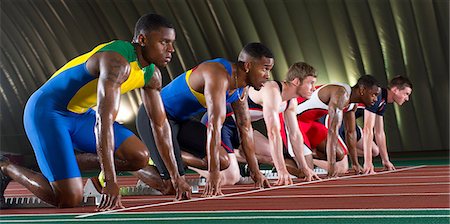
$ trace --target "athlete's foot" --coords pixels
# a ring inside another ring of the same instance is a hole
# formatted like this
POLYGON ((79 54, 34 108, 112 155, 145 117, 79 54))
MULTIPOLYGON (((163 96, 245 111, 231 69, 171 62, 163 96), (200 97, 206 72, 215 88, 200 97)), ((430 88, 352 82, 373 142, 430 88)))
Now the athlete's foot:
POLYGON ((89 178, 92 182, 94 186, 98 193, 99 192, 101 195, 102 191, 102 187, 100 181, 98 177, 92 177, 90 178, 89 178))
POLYGON ((5 156, 1 155, 0 156, 0 209, 8 208, 5 202, 5 200, 4 193, 7 187, 7 186, 11 180, 11 178, 6 175, 3 170, 10 162, 9 161, 5 156))
POLYGON ((170 179, 168 180, 163 180, 164 189, 162 189, 160 190, 163 195, 175 195, 175 193, 176 193, 172 183, 170 179))

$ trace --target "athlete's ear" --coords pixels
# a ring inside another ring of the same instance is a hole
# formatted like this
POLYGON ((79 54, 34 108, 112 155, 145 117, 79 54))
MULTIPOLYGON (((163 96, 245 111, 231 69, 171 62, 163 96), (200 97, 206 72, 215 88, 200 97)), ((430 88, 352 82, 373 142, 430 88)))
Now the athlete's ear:
POLYGON ((250 69, 252 64, 250 63, 252 62, 247 62, 249 61, 245 62, 244 62, 243 66, 244 64, 244 70, 247 74, 248 73, 250 69))
POLYGON ((359 88, 359 92, 361 96, 363 96, 365 92, 365 90, 366 90, 364 86, 360 86, 359 88))
POLYGON ((298 86, 302 83, 300 82, 299 78, 293 78, 295 79, 291 81, 292 84, 297 87, 298 86))
POLYGON ((142 33, 140 33, 137 38, 138 40, 139 45, 142 47, 146 46, 145 45, 146 40, 146 36, 142 33))

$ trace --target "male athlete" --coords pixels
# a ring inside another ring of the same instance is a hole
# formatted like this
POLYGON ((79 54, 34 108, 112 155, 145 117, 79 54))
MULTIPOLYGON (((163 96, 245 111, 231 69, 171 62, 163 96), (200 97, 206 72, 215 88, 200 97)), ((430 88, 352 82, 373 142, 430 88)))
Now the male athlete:
MULTIPOLYGON (((57 207, 73 207, 79 205, 83 197, 83 184, 74 150, 92 154, 78 161, 80 167, 100 166, 105 176, 105 185, 102 191, 102 197, 98 209, 102 211, 122 207, 116 175, 116 171, 136 171, 147 166, 149 159, 147 147, 130 131, 114 121, 119 109, 120 95, 134 89, 142 88, 142 95, 145 107, 152 124, 157 141, 158 149, 168 166, 177 166, 169 161, 174 161, 170 129, 162 104, 160 93, 162 79, 159 67, 165 67, 171 60, 174 51, 175 31, 172 24, 163 17, 155 14, 146 14, 137 21, 132 43, 118 40, 99 45, 89 52, 70 61, 61 68, 41 87, 28 100, 24 113, 24 124, 27 135, 33 147, 42 175, 4 160, 0 163, 2 178, 9 177, 23 185, 42 200, 57 207), (91 108, 98 105, 97 112, 91 108)), ((190 186, 175 171, 171 176, 174 187, 177 191, 177 198, 181 199, 181 195, 189 196, 190 186)), ((2 204, 4 204, 3 194, 8 181, 3 181, 1 192, 2 204)))
POLYGON ((309 100, 298 98, 299 103, 297 107, 297 121, 304 138, 305 144, 311 149, 316 149, 316 153, 321 157, 326 157, 326 162, 319 161, 314 160, 317 165, 328 170, 328 177, 336 177, 346 172, 348 168, 347 156, 347 149, 344 143, 339 141, 339 128, 343 118, 346 127, 354 127, 346 130, 346 142, 352 161, 353 168, 359 173, 362 172, 362 168, 358 163, 356 151, 355 118, 356 103, 362 103, 367 106, 373 105, 376 100, 380 90, 378 83, 374 77, 369 75, 363 75, 358 80, 357 84, 352 87, 346 84, 340 83, 323 85, 314 92, 309 100), (326 114, 327 112, 329 116, 328 123, 328 129, 317 120, 326 114), (336 160, 340 162, 336 165, 336 160))
MULTIPOLYGON (((264 118, 267 129, 268 139, 255 130, 254 134, 255 138, 256 154, 260 163, 268 163, 276 167, 278 175, 278 179, 276 185, 288 185, 293 183, 288 171, 291 167, 295 167, 297 176, 305 176, 308 181, 318 179, 318 176, 310 169, 304 156, 312 153, 309 151, 304 152, 303 139, 296 121, 296 113, 295 109, 297 105, 296 97, 300 96, 309 97, 314 90, 314 84, 316 80, 316 72, 314 68, 308 64, 303 62, 297 62, 290 67, 287 74, 287 80, 283 82, 273 81, 269 81, 265 83, 263 88, 258 91, 250 87, 248 93, 248 105, 252 122, 257 121, 264 118), (287 119, 287 125, 290 129, 291 138, 294 143, 294 160, 285 159, 283 153, 283 145, 280 133, 279 113, 283 113, 287 119), (286 163, 298 163, 301 171, 297 170, 298 165, 292 166, 286 166, 286 163)), ((227 107, 227 116, 222 131, 222 145, 227 151, 230 158, 235 166, 230 167, 222 172, 225 181, 232 179, 227 177, 240 177, 236 159, 237 156, 241 162, 245 162, 238 150, 240 144, 239 133, 234 118, 234 114, 230 107, 227 107), (235 148, 238 155, 234 154, 235 148)), ((230 184, 234 184, 240 180, 235 178, 230 184)))
MULTIPOLYGON (((372 158, 380 154, 383 166, 387 170, 395 170, 395 166, 390 162, 387 150, 383 116, 388 103, 395 103, 400 106, 407 101, 409 101, 409 97, 412 92, 412 83, 407 77, 401 76, 397 76, 390 81, 387 88, 381 88, 381 93, 374 105, 367 107, 358 107, 355 116, 358 118, 364 116, 364 125, 362 134, 361 132, 361 128, 357 126, 356 128, 357 134, 357 151, 360 156, 364 155, 364 174, 375 173, 372 158)), ((344 132, 344 128, 341 128, 341 136, 344 132)))
MULTIPOLYGON (((267 179, 260 173, 254 150, 253 134, 246 99, 245 87, 249 85, 259 90, 267 80, 274 63, 273 55, 267 47, 260 43, 250 43, 243 48, 239 55, 237 64, 221 58, 205 61, 174 79, 171 83, 164 87, 161 93, 164 106, 172 129, 174 148, 180 175, 184 175, 183 161, 189 166, 208 170, 209 174, 203 197, 222 195, 221 188, 220 170, 229 166, 228 156, 221 149, 221 129, 225 119, 227 102, 231 104, 236 117, 243 142, 243 146, 251 171, 252 177, 258 187, 270 187, 267 179), (207 128, 198 121, 193 120, 192 116, 207 111, 209 120, 207 128), (183 149, 183 160, 181 156, 183 149)), ((166 168, 159 158, 159 151, 156 151, 153 143, 157 136, 153 137, 148 119, 141 109, 137 119, 137 127, 140 135, 150 150, 150 154, 161 174, 163 179, 167 179, 175 171, 174 166, 166 168)))

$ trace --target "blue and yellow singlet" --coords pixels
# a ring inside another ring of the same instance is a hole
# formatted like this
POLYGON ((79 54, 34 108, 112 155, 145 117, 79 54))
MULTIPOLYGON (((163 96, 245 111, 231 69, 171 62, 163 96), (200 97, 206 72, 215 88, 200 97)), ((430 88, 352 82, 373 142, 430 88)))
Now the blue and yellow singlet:
MULTIPOLYGON (((179 121, 184 121, 197 114, 206 111, 206 102, 204 94, 198 92, 191 88, 188 81, 190 76, 195 69, 194 68, 182 74, 177 77, 166 86, 162 89, 161 94, 162 100, 167 113, 170 117, 179 121)), ((226 92, 226 103, 232 103, 239 99, 239 95, 243 96, 243 88, 239 88, 231 95, 229 95, 229 91, 226 92)), ((211 62, 221 63, 225 68, 230 76, 232 75, 232 67, 230 62, 225 59, 221 58, 216 58, 218 59, 209 60, 202 63, 211 62)))
POLYGON ((127 80, 121 86, 121 95, 131 90, 143 87, 150 79, 154 72, 154 63, 142 69, 138 62, 134 47, 130 42, 116 40, 98 46, 91 51, 75 58, 66 64, 56 72, 52 76, 44 85, 40 90, 52 94, 60 107, 63 107, 72 112, 77 113, 83 113, 97 104, 97 89, 98 79, 90 74, 86 68, 86 62, 92 55, 98 52, 110 51, 114 51, 122 55, 130 64, 130 74, 127 80))

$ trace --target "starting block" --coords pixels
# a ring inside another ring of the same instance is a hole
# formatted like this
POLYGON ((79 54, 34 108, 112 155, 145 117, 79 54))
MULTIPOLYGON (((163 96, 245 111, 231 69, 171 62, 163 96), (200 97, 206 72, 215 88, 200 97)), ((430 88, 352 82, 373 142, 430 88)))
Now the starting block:
MULTIPOLYGON (((5 197, 5 208, 54 208, 55 206, 49 204, 43 201, 35 196, 27 196, 23 197, 5 197)), ((88 197, 84 196, 82 201, 81 204, 82 207, 87 206, 94 206, 96 205, 96 201, 95 197, 88 197)))
MULTIPOLYGON (((278 174, 276 171, 270 170, 261 170, 261 172, 267 179, 272 180, 278 179, 278 174)), ((254 182, 252 178, 249 176, 245 176, 247 177, 241 177, 238 183, 236 184, 253 184, 254 182)), ((313 171, 318 175, 327 174, 327 170, 319 168, 315 168, 313 171)), ((293 179, 297 178, 296 176, 292 175, 289 176, 293 179)))
MULTIPOLYGON (((141 181, 139 180, 136 185, 135 187, 131 186, 121 187, 120 190, 120 194, 123 196, 129 196, 150 195, 161 195, 163 194, 159 191, 150 187, 141 181)), ((95 203, 96 205, 100 204, 101 196, 101 192, 98 191, 91 179, 88 179, 85 185, 84 190, 84 194, 83 192, 84 197, 92 197, 95 199, 95 203)))
MULTIPOLYGON (((278 179, 278 175, 276 171, 275 172, 272 170, 261 170, 262 174, 269 180, 278 179)), ((320 168, 317 167, 312 170, 318 175, 327 174, 327 170, 320 168)), ((291 175, 289 176, 293 179, 298 177, 291 175)))
POLYGON ((186 181, 188 182, 192 189, 192 193, 199 193, 199 186, 205 186, 206 184, 206 178, 202 177, 201 177, 197 179, 187 179, 186 181))

